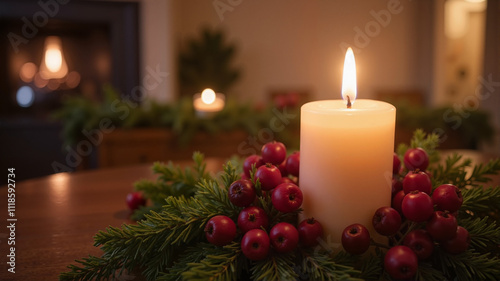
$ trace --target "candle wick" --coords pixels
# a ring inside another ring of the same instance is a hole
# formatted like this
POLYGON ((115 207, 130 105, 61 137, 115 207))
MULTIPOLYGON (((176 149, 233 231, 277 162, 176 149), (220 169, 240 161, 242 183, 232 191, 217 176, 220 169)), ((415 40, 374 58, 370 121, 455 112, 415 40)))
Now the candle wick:
POLYGON ((347 108, 351 108, 352 105, 351 102, 349 95, 347 95, 347 108))

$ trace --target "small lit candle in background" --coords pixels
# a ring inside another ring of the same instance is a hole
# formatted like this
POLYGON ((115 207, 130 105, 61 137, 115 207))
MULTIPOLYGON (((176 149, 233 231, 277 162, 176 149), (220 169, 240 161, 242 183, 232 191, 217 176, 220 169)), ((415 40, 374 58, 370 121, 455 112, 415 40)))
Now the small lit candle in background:
POLYGON ((385 102, 370 100, 356 100, 356 70, 354 56, 350 48, 346 55, 342 91, 343 100, 329 100, 309 102, 301 107, 300 146, 301 157, 299 184, 304 196, 302 219, 313 217, 323 224, 326 242, 335 243, 339 248, 343 229, 352 223, 361 223, 369 229, 371 235, 376 236, 371 222, 373 215, 377 208, 391 205, 391 187, 395 126, 395 107, 385 102))
POLYGON ((207 88, 200 94, 195 94, 193 98, 193 104, 197 117, 211 117, 215 115, 215 114, 223 109, 225 105, 225 96, 219 93, 215 93, 212 89, 207 88))

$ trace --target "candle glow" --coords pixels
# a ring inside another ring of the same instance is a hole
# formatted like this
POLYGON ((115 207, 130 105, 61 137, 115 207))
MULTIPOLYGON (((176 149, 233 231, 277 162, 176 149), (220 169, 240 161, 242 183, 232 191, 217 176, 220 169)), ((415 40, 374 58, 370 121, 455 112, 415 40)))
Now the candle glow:
POLYGON ((343 73, 342 87, 341 94, 344 101, 348 103, 348 96, 351 103, 353 104, 356 98, 357 94, 356 67, 355 60, 352 48, 349 47, 346 53, 345 57, 343 73))
POLYGON ((212 89, 208 88, 202 92, 201 97, 202 101, 206 104, 210 104, 214 103, 215 99, 216 99, 216 95, 214 91, 212 89))

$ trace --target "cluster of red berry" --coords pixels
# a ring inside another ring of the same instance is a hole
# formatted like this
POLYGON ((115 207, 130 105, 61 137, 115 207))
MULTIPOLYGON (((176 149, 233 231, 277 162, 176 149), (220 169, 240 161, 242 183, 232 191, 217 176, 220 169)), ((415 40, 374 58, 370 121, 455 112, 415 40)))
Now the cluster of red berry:
MULTIPOLYGON (((416 274, 419 260, 429 259, 437 245, 451 254, 457 254, 466 251, 470 242, 470 237, 468 231, 457 224, 456 214, 462 204, 463 200, 460 189, 451 184, 443 184, 432 190, 431 175, 426 170, 429 163, 429 156, 423 148, 411 148, 406 151, 403 161, 405 166, 403 168, 399 157, 394 153, 392 191, 392 207, 385 206, 377 209, 373 217, 373 227, 379 234, 390 237, 391 245, 384 258, 384 268, 394 279, 406 279, 411 278, 416 274), (403 176, 405 168, 408 172, 403 176), (408 223, 403 223, 404 219, 408 223)), ((343 246, 346 251, 353 254, 360 254, 365 252, 371 244, 370 234, 364 225, 354 224, 347 227, 343 232, 342 241, 343 246)))
POLYGON ((300 156, 299 152, 294 152, 287 157, 286 147, 281 142, 271 142, 262 146, 261 155, 253 155, 246 158, 243 167, 243 173, 240 179, 233 182, 228 189, 228 197, 232 204, 243 208, 238 215, 237 224, 229 217, 222 215, 213 216, 207 223, 204 229, 207 240, 211 243, 218 246, 224 246, 235 240, 239 233, 243 235, 241 239, 241 248, 244 255, 251 260, 261 260, 267 257, 272 246, 276 252, 283 253, 293 251, 300 242, 305 247, 317 245, 317 238, 322 236, 323 231, 320 223, 313 219, 307 219, 301 222, 297 227, 293 224, 286 222, 279 222, 269 227, 269 214, 260 206, 261 202, 258 197, 264 198, 270 196, 272 207, 282 213, 290 213, 299 209, 302 203, 303 195, 297 184, 297 179, 299 175, 299 168, 300 156), (251 171, 255 171, 254 180, 260 182, 261 189, 257 190, 251 179, 251 171))

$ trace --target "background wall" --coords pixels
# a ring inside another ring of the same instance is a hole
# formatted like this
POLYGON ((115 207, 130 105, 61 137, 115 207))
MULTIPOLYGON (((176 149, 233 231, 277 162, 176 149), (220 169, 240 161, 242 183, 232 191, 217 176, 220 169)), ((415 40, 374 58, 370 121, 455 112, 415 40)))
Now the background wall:
MULTIPOLYGON (((347 45, 354 47, 358 71, 358 98, 374 98, 376 92, 381 90, 402 91, 420 90, 426 96, 432 87, 431 55, 432 51, 432 17, 430 1, 391 0, 383 1, 325 1, 279 0, 275 1, 253 0, 188 0, 176 2, 169 0, 157 8, 163 11, 168 10, 167 16, 174 14, 176 19, 173 25, 173 37, 178 49, 189 38, 198 36, 200 28, 205 25, 224 28, 229 39, 239 46, 236 64, 243 69, 242 78, 229 94, 243 100, 251 99, 265 102, 268 98, 267 93, 272 89, 309 89, 315 99, 340 98, 343 61, 347 45)), ((170 100, 175 94, 174 87, 168 87, 167 93, 159 91, 152 93, 153 98, 170 100)), ((151 33, 152 26, 151 19, 155 14, 147 14, 144 30, 151 33)), ((163 52, 170 52, 170 59, 175 59, 174 48, 165 48, 163 52)), ((156 18, 157 22, 166 27, 162 18, 156 18)), ((143 0, 145 4, 151 6, 150 0, 143 0)), ((145 7, 145 11, 155 12, 150 8, 145 7)), ((162 42, 163 38, 157 38, 155 42, 162 42)), ((169 68, 174 65, 166 63, 169 68)))

